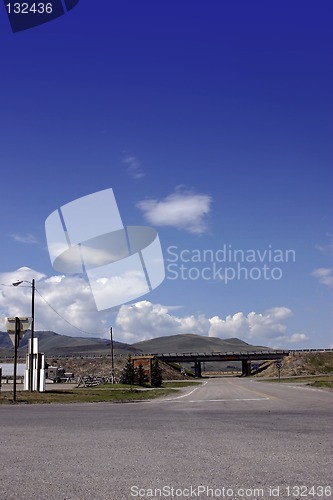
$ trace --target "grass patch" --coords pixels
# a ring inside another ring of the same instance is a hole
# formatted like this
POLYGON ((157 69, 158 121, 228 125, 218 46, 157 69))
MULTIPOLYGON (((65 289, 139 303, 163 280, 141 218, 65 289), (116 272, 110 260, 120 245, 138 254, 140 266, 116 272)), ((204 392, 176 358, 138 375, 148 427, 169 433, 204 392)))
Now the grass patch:
MULTIPOLYGON (((149 400, 178 393, 181 388, 194 385, 200 385, 201 381, 179 381, 171 382, 164 382, 161 388, 144 388, 137 386, 131 386, 124 384, 107 384, 89 387, 80 387, 56 388, 52 385, 51 389, 47 388, 45 392, 41 393, 37 392, 17 391, 16 404, 37 404, 66 403, 120 402, 125 402, 149 400)), ((0 398, 0 404, 13 404, 13 391, 1 391, 0 398)))
MULTIPOLYGON (((313 375, 311 376, 306 376, 288 377, 280 379, 280 383, 306 384, 310 386, 317 387, 333 387, 333 375, 326 376, 324 375, 313 375)), ((263 379, 259 381, 266 382, 270 382, 279 383, 278 377, 273 379, 263 379)))
MULTIPOLYGON (((70 403, 116 402, 120 402, 140 401, 154 399, 159 397, 177 393, 177 389, 169 388, 153 389, 145 390, 138 388, 123 387, 119 389, 116 385, 112 386, 104 386, 81 388, 50 390, 42 393, 34 392, 18 391, 16 404, 31 404, 70 403)), ((0 400, 0 404, 13 404, 13 395, 11 391, 6 391, 1 393, 0 400)))
POLYGON ((324 374, 328 374, 333 372, 333 357, 332 353, 312 353, 306 356, 306 361, 311 369, 315 371, 315 372, 319 372, 324 374))
POLYGON ((169 388, 179 388, 191 386, 200 385, 203 383, 199 381, 187 381, 183 380, 181 381, 176 381, 164 382, 162 386, 162 387, 169 388))
MULTIPOLYGON (((102 402, 119 403, 126 403, 132 401, 143 401, 173 394, 177 394, 180 388, 195 385, 201 385, 200 381, 190 381, 182 380, 178 382, 164 382, 161 388, 146 388, 135 386, 129 386, 125 384, 107 384, 90 387, 57 388, 53 386, 44 392, 37 392, 17 391, 16 396, 16 404, 33 404, 70 403, 98 403, 102 402)), ((0 404, 13 404, 13 391, 2 391, 0 395, 0 404)))
POLYGON ((333 378, 330 380, 319 380, 306 384, 308 385, 317 388, 328 388, 333 389, 333 378))

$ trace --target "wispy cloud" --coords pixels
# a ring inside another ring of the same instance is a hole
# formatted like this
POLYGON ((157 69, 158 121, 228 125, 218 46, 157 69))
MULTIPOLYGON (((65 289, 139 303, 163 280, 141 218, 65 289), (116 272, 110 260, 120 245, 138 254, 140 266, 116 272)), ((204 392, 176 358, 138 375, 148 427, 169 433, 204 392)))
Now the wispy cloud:
POLYGON ((310 339, 309 338, 307 335, 306 335, 302 333, 294 333, 294 335, 293 333, 289 339, 287 339, 288 344, 289 343, 297 343, 304 342, 310 339))
POLYGON ((325 254, 332 255, 333 255, 333 235, 331 234, 327 234, 327 237, 331 240, 325 245, 316 245, 316 249, 325 254))
POLYGON ((129 174, 133 179, 137 179, 142 178, 145 174, 141 166, 141 162, 134 156, 130 155, 128 155, 123 158, 122 162, 127 165, 127 170, 129 174))
POLYGON ((210 211, 212 202, 212 197, 204 194, 196 194, 191 191, 187 191, 180 187, 178 187, 175 192, 160 200, 153 199, 143 200, 137 203, 137 207, 142 211, 146 220, 151 224, 155 226, 170 226, 187 231, 191 233, 201 234, 207 231, 207 217, 210 211))
POLYGON ((333 287, 333 269, 331 268, 318 268, 314 270, 313 270, 311 274, 313 276, 318 279, 321 284, 328 286, 333 287))
POLYGON ((29 233, 27 234, 12 234, 12 238, 16 241, 20 243, 27 244, 37 244, 39 243, 35 236, 29 233))

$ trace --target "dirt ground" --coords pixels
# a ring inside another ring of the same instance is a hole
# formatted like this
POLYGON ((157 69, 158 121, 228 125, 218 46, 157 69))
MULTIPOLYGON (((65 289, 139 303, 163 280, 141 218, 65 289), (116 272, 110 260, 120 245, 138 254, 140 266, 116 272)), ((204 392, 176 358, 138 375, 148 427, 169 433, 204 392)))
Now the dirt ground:
MULTIPOLYGON (((63 367, 67 373, 73 373, 76 379, 83 376, 102 377, 109 377, 111 373, 111 357, 86 358, 80 357, 71 357, 69 358, 48 358, 46 362, 53 366, 63 367)), ((183 380, 184 376, 174 369, 163 362, 159 362, 162 369, 163 376, 163 380, 183 380)), ((114 357, 114 365, 115 377, 119 378, 124 367, 127 361, 127 356, 114 357)))
MULTIPOLYGON (((280 375, 285 377, 292 376, 328 374, 333 373, 333 352, 310 353, 293 353, 289 356, 283 359, 280 375)), ((106 377, 110 376, 111 370, 111 357, 98 357, 94 358, 74 357, 68 358, 48 358, 47 362, 52 365, 62 366, 66 372, 72 372, 76 378, 80 376, 89 376, 106 377)), ((160 363, 163 373, 163 380, 181 380, 185 377, 176 370, 161 361, 160 363)), ((127 356, 114 357, 115 376, 120 377, 121 372, 127 360, 127 356)), ((278 377, 278 370, 274 361, 266 370, 255 376, 257 377, 278 377)))
MULTIPOLYGON (((280 373, 281 377, 288 377, 306 375, 310 375, 333 374, 333 352, 322 352, 320 353, 294 353, 283 359, 282 367, 280 373)), ((109 377, 111 374, 111 356, 105 356, 103 357, 70 357, 66 358, 60 357, 47 357, 46 361, 49 365, 63 367, 67 373, 73 373, 75 380, 82 376, 103 377, 109 377)), ((178 371, 164 363, 160 362, 163 374, 163 380, 183 380, 184 376, 178 371)), ((119 378, 123 368, 127 361, 127 356, 115 356, 114 361, 115 373, 115 377, 119 378)), ((278 370, 274 361, 271 365, 264 371, 256 375, 256 377, 278 377, 278 370)), ((215 371, 213 375, 219 375, 215 371)))
MULTIPOLYGON (((325 352, 313 353, 293 353, 289 356, 283 359, 280 375, 284 377, 288 377, 306 375, 312 375, 333 374, 333 352, 325 352)), ((273 361, 271 365, 265 370, 257 375, 255 377, 278 377, 278 369, 274 361, 273 361)))

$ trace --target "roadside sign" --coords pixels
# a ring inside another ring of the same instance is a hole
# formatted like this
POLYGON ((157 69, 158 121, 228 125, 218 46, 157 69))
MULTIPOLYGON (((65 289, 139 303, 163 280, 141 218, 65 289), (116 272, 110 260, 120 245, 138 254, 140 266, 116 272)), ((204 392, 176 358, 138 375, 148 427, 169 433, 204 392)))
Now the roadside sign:
POLYGON ((282 360, 277 360, 276 363, 275 363, 278 370, 278 378, 280 382, 281 369, 282 367, 282 360))

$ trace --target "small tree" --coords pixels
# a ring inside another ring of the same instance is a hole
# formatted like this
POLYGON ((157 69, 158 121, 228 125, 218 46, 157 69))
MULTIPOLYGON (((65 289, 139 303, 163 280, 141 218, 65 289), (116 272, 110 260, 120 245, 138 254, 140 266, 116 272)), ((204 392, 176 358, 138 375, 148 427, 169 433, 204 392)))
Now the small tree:
POLYGON ((162 385, 163 379, 162 370, 160 366, 157 358, 156 357, 153 361, 152 365, 151 376, 151 386, 154 387, 159 387, 162 385))
POLYGON ((129 355, 127 359, 126 365, 124 367, 121 374, 120 381, 121 383, 125 384, 132 385, 135 383, 135 379, 136 371, 133 364, 132 357, 129 355))
POLYGON ((136 381, 139 386, 143 386, 148 382, 148 378, 146 374, 142 364, 140 363, 136 371, 136 381))

